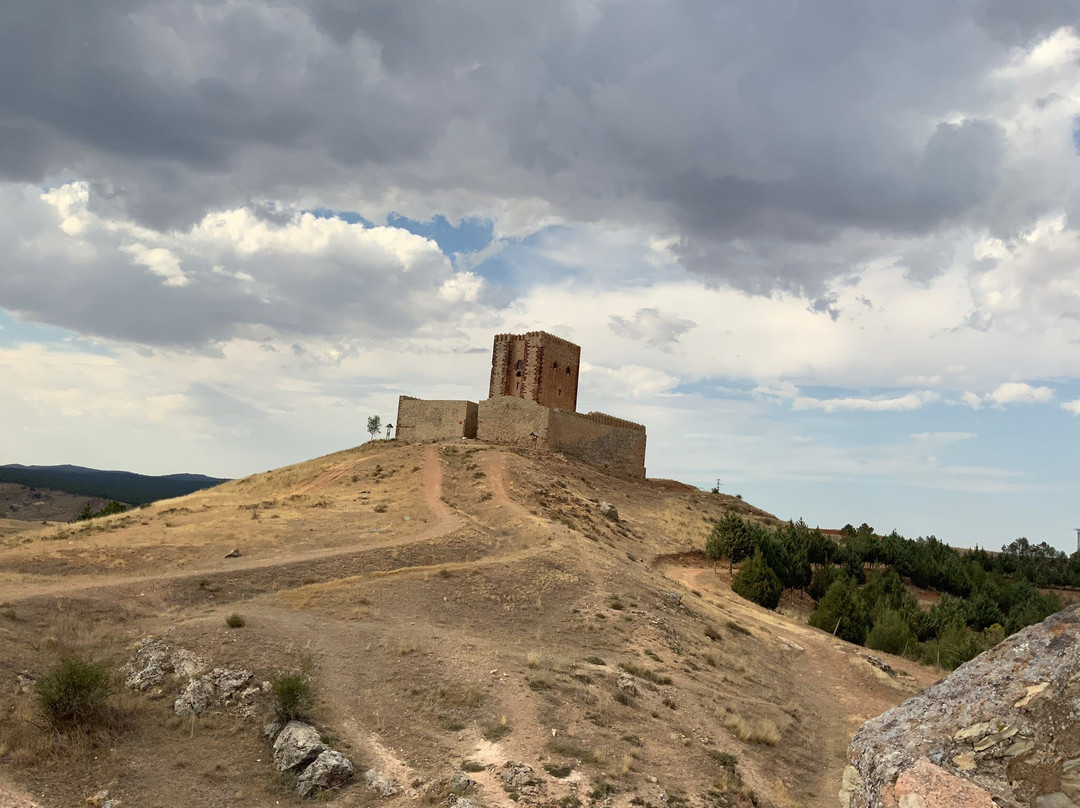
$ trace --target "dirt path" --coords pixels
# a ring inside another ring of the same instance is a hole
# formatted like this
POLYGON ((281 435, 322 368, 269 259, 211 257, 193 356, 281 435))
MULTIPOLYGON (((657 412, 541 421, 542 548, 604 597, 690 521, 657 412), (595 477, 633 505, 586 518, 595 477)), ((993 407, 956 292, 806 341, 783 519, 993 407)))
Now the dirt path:
MULTIPOLYGON (((4 600, 14 601, 31 597, 65 595, 92 590, 129 586, 152 580, 159 587, 163 582, 223 573, 240 573, 299 563, 361 554, 390 547, 401 547, 430 541, 453 532, 461 526, 461 520, 442 500, 442 467, 437 448, 433 446, 426 451, 423 482, 425 503, 435 522, 409 538, 391 537, 366 543, 362 546, 325 548, 292 552, 284 551, 269 557, 228 559, 220 558, 176 571, 129 576, 105 577, 99 574, 67 577, 60 581, 12 583, 4 586, 4 600)), ((335 479, 350 471, 357 463, 353 462, 335 469, 335 479)), ((318 479, 330 482, 326 474, 318 479)))
MULTIPOLYGON (((780 640, 781 644, 794 644, 803 651, 798 656, 795 690, 799 701, 817 721, 820 769, 808 789, 820 797, 809 808, 833 808, 840 787, 850 737, 864 721, 881 713, 914 694, 916 682, 891 684, 883 680, 868 689, 866 678, 875 676, 868 664, 860 664, 855 654, 866 650, 837 639, 807 625, 800 625, 772 611, 756 606, 733 593, 729 585, 709 568, 687 567, 671 567, 664 571, 668 577, 704 594, 705 598, 757 633, 780 640)), ((888 663, 898 670, 919 669, 903 659, 888 657, 888 663)), ((928 680, 917 683, 920 687, 929 684, 928 680)))

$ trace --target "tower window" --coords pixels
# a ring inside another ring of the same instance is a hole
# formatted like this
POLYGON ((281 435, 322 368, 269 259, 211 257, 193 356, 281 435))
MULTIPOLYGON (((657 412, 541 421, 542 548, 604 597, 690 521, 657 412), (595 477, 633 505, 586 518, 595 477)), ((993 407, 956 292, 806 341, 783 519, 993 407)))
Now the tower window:
POLYGON ((523 366, 523 360, 518 359, 516 363, 515 368, 517 371, 521 371, 523 366))
POLYGON ((571 369, 568 365, 565 370, 566 375, 571 375, 571 369))
POLYGON ((558 367, 558 362, 556 361, 554 361, 552 365, 553 369, 557 369, 558 367))

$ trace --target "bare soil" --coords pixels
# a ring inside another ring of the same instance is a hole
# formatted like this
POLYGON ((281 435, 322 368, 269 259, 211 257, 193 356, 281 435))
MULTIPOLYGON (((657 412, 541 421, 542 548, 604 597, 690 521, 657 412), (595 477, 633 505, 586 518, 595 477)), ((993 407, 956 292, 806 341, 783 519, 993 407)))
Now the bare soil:
POLYGON ((477 444, 406 445, 387 440, 80 525, 43 526, 0 537, 0 778, 46 807, 76 805, 103 788, 129 806, 300 804, 288 778, 276 773, 260 729, 271 708, 266 701, 250 716, 222 707, 197 720, 176 718, 171 703, 184 683, 169 677, 159 689, 117 696, 122 717, 93 736, 47 732, 36 710, 31 682, 73 651, 120 666, 141 638, 158 635, 221 666, 248 668, 261 680, 308 662, 319 698, 311 719, 362 771, 373 767, 401 783, 402 794, 381 800, 360 781, 320 799, 340 806, 445 802, 447 778, 466 760, 491 767, 475 773, 481 805, 512 806, 494 770, 508 760, 524 761, 543 779, 543 804, 690 805, 711 808, 754 805, 834 807, 849 736, 861 721, 899 702, 942 674, 901 659, 887 658, 896 675, 882 673, 856 648, 804 625, 807 604, 788 599, 775 614, 733 596, 725 570, 717 575, 699 553, 713 522, 728 507, 768 522, 776 518, 730 496, 707 494, 681 483, 620 478, 560 456, 477 444), (771 743, 741 739, 740 726, 772 727, 771 743), (616 680, 628 668, 638 693, 621 692, 616 680), (548 776, 543 766, 571 766, 569 777, 548 776), (601 500, 618 507, 617 522, 600 514, 601 500), (229 629, 224 619, 235 612, 247 624, 229 629), (735 758, 741 785, 726 769, 735 758))

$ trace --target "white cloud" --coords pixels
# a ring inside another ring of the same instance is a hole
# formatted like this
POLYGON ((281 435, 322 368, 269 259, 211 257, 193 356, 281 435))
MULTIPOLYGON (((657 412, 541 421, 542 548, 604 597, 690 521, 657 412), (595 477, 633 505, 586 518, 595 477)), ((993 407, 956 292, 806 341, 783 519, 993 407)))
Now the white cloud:
POLYGON ((828 413, 847 411, 878 412, 892 412, 918 410, 926 404, 940 400, 939 394, 929 391, 907 393, 901 396, 872 398, 852 397, 821 399, 803 396, 797 398, 791 403, 794 410, 820 409, 828 413))
POLYGON ((1075 415, 1080 415, 1080 398, 1060 404, 1061 408, 1075 415))
POLYGON ((997 405, 1016 404, 1043 403, 1050 401, 1054 395, 1053 389, 1045 386, 1034 386, 1020 382, 1008 382, 999 386, 985 398, 997 405))

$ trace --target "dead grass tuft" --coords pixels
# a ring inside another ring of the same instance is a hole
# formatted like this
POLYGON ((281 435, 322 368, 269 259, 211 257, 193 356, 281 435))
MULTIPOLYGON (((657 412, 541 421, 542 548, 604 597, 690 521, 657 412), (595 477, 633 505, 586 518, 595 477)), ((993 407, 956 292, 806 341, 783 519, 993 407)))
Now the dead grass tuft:
POLYGON ((775 723, 768 719, 761 718, 755 719, 748 719, 736 713, 732 713, 725 718, 724 723, 725 727, 730 730, 741 740, 745 742, 774 746, 780 741, 780 732, 775 723))

